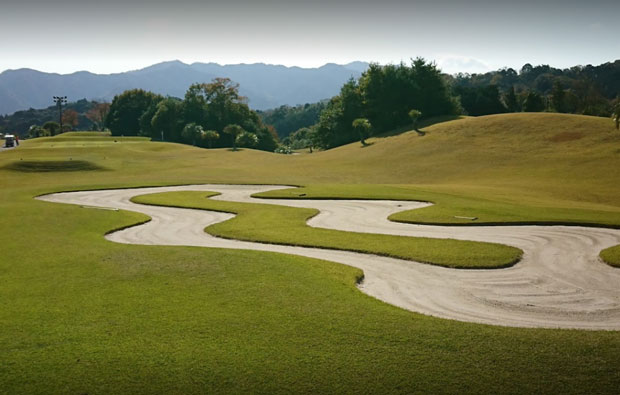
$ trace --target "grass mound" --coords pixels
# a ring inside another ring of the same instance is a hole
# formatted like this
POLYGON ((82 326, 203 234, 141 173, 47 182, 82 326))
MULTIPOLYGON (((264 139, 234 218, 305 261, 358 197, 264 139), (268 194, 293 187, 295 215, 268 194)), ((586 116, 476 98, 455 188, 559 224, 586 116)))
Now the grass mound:
POLYGON ((620 268, 620 245, 612 247, 611 247, 604 250, 600 253, 600 257, 604 260, 603 261, 612 266, 620 268))
POLYGON ((48 160, 38 161, 31 160, 33 161, 15 161, 5 166, 5 169, 22 172, 32 173, 41 172, 69 172, 88 171, 105 170, 105 169, 90 162, 82 160, 60 160, 52 161, 48 160))

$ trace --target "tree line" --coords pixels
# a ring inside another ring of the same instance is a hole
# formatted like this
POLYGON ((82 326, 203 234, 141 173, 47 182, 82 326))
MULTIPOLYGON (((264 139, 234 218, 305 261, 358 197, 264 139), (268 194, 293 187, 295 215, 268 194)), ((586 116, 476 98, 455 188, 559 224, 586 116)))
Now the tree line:
POLYGON ((22 111, 10 116, 0 117, 0 128, 14 131, 16 123, 32 137, 52 135, 75 128, 100 130, 105 126, 115 135, 136 135, 206 147, 234 147, 241 146, 286 153, 294 149, 313 147, 327 149, 359 140, 363 142, 368 137, 406 126, 416 127, 420 119, 443 115, 482 115, 512 112, 533 112, 548 111, 613 117, 617 122, 620 116, 620 61, 596 66, 578 66, 562 70, 549 67, 526 64, 518 71, 508 68, 482 74, 459 74, 452 76, 444 74, 432 63, 418 57, 409 64, 385 65, 371 64, 359 79, 351 79, 342 86, 337 96, 317 103, 294 106, 285 106, 261 112, 252 111, 238 91, 239 86, 227 78, 217 78, 208 83, 197 83, 190 86, 183 98, 166 97, 139 89, 130 90, 116 96, 112 104, 80 101, 68 105, 63 114, 63 131, 57 121, 57 108, 52 106, 47 109, 22 111))
POLYGON ((303 105, 292 106, 284 105, 277 108, 258 112, 262 120, 266 124, 271 125, 275 128, 280 139, 284 139, 294 132, 302 128, 316 124, 322 111, 325 109, 328 99, 315 103, 307 103, 303 105))
POLYGON ((303 128, 293 133, 287 141, 295 147, 305 144, 323 149, 327 149, 359 140, 364 143, 366 138, 372 135, 383 133, 416 122, 421 116, 428 117, 443 115, 459 114, 461 110, 458 100, 452 95, 444 77, 434 63, 428 62, 421 58, 416 58, 408 65, 401 63, 397 65, 387 65, 371 64, 358 80, 351 79, 343 85, 338 95, 329 100, 326 107, 321 113, 316 125, 309 128, 303 128))
POLYGON ((530 64, 525 64, 519 72, 509 68, 482 74, 458 74, 454 76, 442 74, 433 64, 419 58, 412 61, 411 65, 385 65, 371 64, 358 80, 351 80, 342 87, 340 94, 330 100, 314 125, 306 125, 288 135, 282 142, 292 149, 319 147, 326 149, 359 140, 364 143, 366 137, 411 124, 416 130, 419 119, 442 115, 462 114, 475 116, 514 112, 557 112, 612 117, 615 122, 616 128, 620 128, 620 60, 598 66, 578 66, 563 70, 555 69, 545 65, 535 67, 530 64))
POLYGON ((106 103, 83 99, 63 105, 63 113, 62 117, 63 131, 60 130, 58 106, 53 106, 43 109, 32 109, 18 111, 11 115, 0 116, 0 132, 17 134, 23 138, 28 137, 34 137, 49 136, 72 130, 101 130, 104 126, 104 120, 110 104, 106 103))
POLYGON ((533 66, 527 63, 518 71, 508 68, 481 74, 459 74, 447 77, 455 95, 459 96, 464 112, 473 116, 511 112, 534 112, 547 111, 608 117, 613 114, 618 103, 620 90, 620 60, 596 66, 577 66, 566 69, 558 69, 545 65, 533 66))
POLYGON ((163 96, 139 89, 130 90, 116 96, 112 102, 105 123, 113 136, 146 136, 156 140, 178 142, 208 148, 231 147, 235 149, 239 146, 269 151, 274 151, 277 146, 277 134, 273 128, 264 124, 256 112, 249 108, 244 97, 240 96, 238 91, 239 85, 226 78, 215 78, 209 83, 198 83, 190 85, 183 99, 163 96))

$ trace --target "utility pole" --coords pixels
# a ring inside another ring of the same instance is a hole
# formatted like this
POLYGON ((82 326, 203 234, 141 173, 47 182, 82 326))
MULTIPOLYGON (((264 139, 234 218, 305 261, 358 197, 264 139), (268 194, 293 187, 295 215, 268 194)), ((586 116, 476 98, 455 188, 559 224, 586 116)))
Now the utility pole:
POLYGON ((58 106, 59 112, 59 117, 60 133, 63 133, 62 114, 62 105, 67 103, 67 96, 53 96, 53 100, 56 104, 58 106))

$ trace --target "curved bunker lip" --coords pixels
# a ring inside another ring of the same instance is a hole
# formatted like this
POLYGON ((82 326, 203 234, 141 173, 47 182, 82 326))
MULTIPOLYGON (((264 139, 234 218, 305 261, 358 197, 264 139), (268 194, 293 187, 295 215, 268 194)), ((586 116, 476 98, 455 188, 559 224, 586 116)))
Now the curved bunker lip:
POLYGON ((601 250, 620 243, 620 230, 571 226, 479 226, 475 227, 414 225, 388 221, 387 217, 396 212, 425 206, 430 203, 398 201, 346 200, 319 200, 261 199, 250 197, 255 193, 291 187, 271 185, 186 185, 182 186, 72 192, 47 195, 36 198, 44 201, 120 209, 143 213, 153 218, 149 222, 108 234, 105 238, 120 243, 211 247, 279 252, 327 260, 359 268, 364 271, 364 281, 358 286, 362 291, 385 302, 416 312, 443 318, 486 324, 520 327, 568 328, 600 330, 620 330, 620 271, 601 262, 598 255, 601 250), (142 205, 133 203, 129 200, 136 195, 173 191, 207 191, 220 192, 213 199, 320 209, 320 214, 307 221, 310 226, 348 231, 493 242, 516 246, 524 251, 523 259, 517 265, 504 269, 466 270, 445 268, 416 262, 345 251, 257 243, 217 238, 204 232, 205 227, 235 217, 231 214, 208 211, 142 205))

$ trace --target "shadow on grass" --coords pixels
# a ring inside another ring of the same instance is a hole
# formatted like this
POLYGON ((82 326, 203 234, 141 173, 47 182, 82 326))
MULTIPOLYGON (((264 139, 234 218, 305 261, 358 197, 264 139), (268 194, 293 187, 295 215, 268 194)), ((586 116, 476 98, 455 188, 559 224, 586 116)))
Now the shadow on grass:
MULTIPOLYGON (((447 115, 445 116, 441 116, 429 118, 419 122, 418 130, 416 131, 420 137, 426 135, 426 132, 419 129, 426 128, 436 124, 457 120, 464 117, 460 115, 447 115)), ((378 135, 373 137, 380 138, 389 137, 398 135, 410 131, 414 131, 412 125, 407 125, 378 135)))
POLYGON ((91 162, 80 160, 66 160, 64 161, 16 161, 4 166, 4 169, 21 172, 31 173, 38 172, 65 172, 88 171, 93 171, 108 170, 91 162))

